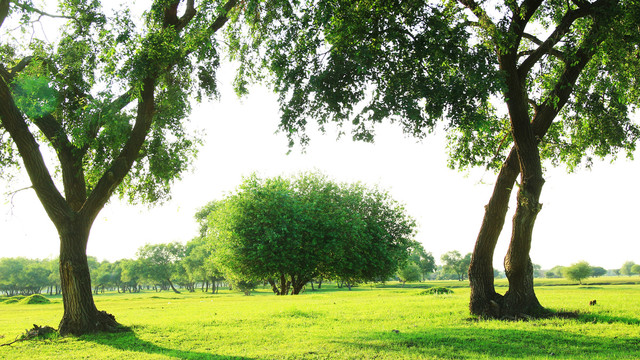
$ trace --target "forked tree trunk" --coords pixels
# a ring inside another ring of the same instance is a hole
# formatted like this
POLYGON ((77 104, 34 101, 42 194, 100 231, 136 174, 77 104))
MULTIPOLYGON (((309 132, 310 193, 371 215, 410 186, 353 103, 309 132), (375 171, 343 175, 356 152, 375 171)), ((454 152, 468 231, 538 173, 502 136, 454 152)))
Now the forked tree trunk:
POLYGON ((115 331, 121 328, 112 315, 105 312, 97 310, 92 296, 90 275, 86 253, 86 247, 90 227, 81 223, 73 223, 59 228, 61 242, 60 255, 60 272, 64 311, 63 317, 59 325, 59 331, 61 335, 73 334, 77 335, 99 331, 115 331))
POLYGON ((514 147, 510 153, 503 165, 497 178, 491 199, 485 207, 485 215, 477 238, 469 268, 470 292, 470 313, 476 315, 497 318, 501 317, 500 308, 502 304, 502 295, 495 292, 493 265, 494 251, 500 234, 503 228, 513 187, 519 173, 517 153, 514 147))

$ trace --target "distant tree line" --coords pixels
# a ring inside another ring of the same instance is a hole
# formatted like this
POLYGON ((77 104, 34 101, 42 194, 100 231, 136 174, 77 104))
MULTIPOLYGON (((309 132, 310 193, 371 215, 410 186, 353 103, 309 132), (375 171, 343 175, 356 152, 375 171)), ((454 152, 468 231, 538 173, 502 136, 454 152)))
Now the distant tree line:
MULTIPOLYGON (((215 266, 211 248, 202 236, 198 236, 185 245, 175 242, 164 244, 147 244, 140 248, 135 259, 124 259, 113 262, 105 261, 99 262, 96 257, 88 256, 94 294, 99 294, 106 291, 129 292, 138 292, 144 289, 154 291, 199 291, 216 293, 220 286, 234 286, 241 291, 250 291, 262 282, 257 281, 250 284, 236 280, 229 279, 215 266)), ((0 295, 28 295, 40 293, 55 295, 61 293, 57 258, 40 260, 18 257, 18 258, 0 258, 0 295)), ((397 280, 403 283, 431 280, 458 280, 465 279, 468 262, 458 251, 450 251, 441 256, 442 264, 436 264, 433 255, 425 250, 419 243, 414 245, 406 262, 399 266, 396 273, 381 281, 397 280)), ((620 269, 605 269, 583 261, 567 266, 556 266, 548 270, 542 270, 539 265, 534 265, 536 278, 566 278, 573 281, 580 282, 588 277, 640 275, 640 265, 630 261, 625 262, 620 269)), ((348 286, 343 279, 315 277, 306 284, 314 289, 319 288, 326 282, 333 282, 342 287, 348 286)), ((206 220, 207 207, 198 212, 200 221, 206 220)), ((494 270, 495 278, 504 278, 504 272, 494 270)))

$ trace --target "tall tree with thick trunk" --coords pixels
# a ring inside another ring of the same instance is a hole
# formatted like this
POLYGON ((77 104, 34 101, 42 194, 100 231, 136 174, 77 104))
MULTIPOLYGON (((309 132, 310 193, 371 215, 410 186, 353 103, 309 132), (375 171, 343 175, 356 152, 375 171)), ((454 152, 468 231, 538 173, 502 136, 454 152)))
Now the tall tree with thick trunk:
POLYGON ((252 9, 255 13, 245 19, 252 25, 250 46, 238 46, 236 54, 246 65, 240 69, 242 79, 264 79, 252 64, 258 63, 254 56, 268 54, 262 65, 269 70, 270 80, 279 95, 283 115, 281 127, 295 141, 308 142, 305 130, 309 120, 316 120, 322 128, 327 122, 351 123, 355 140, 374 141, 374 123, 386 120, 399 123, 409 135, 423 137, 439 125, 447 131, 452 167, 483 166, 500 171, 477 239, 469 272, 471 283, 470 309, 473 314, 496 317, 544 314, 533 288, 533 269, 529 254, 544 181, 542 162, 546 159, 554 165, 565 163, 571 171, 582 163, 589 167, 593 157, 615 157, 620 151, 632 157, 640 131, 630 116, 640 101, 638 78, 640 67, 640 7, 637 0, 606 0, 584 1, 524 0, 499 3, 473 0, 453 0, 440 4, 424 1, 329 1, 317 0, 278 14, 268 7, 252 9), (504 294, 496 293, 493 282, 494 250, 505 221, 509 201, 516 186, 518 190, 510 244, 504 263, 510 289, 504 294), (285 15, 290 21, 268 21, 285 15))
POLYGON ((114 193, 128 197, 131 201, 153 202, 168 196, 170 185, 190 163, 198 140, 184 131, 183 121, 189 114, 190 92, 196 92, 199 97, 215 95, 215 71, 219 62, 214 35, 227 21, 237 1, 154 1, 141 24, 136 24, 129 11, 104 12, 98 1, 60 1, 60 14, 52 14, 34 7, 28 2, 1 0, 0 5, 1 46, 0 51, 0 163, 4 171, 13 166, 23 168, 30 179, 32 187, 58 232, 60 240, 60 273, 64 311, 59 327, 60 334, 79 334, 96 331, 110 331, 120 328, 113 315, 97 310, 93 300, 86 249, 91 227, 98 214, 114 193), (8 32, 8 23, 27 29, 34 22, 54 17, 66 20, 56 42, 16 37, 8 32), (52 175, 49 167, 55 167, 61 178, 52 175), (199 81, 193 81, 195 72, 199 81))

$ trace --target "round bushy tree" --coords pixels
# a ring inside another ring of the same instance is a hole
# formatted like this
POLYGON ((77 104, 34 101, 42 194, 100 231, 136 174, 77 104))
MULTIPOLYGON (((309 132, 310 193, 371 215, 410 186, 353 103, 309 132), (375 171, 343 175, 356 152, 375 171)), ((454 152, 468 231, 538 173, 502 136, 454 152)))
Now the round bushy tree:
POLYGON ((319 174, 307 173, 290 179, 281 177, 261 179, 254 175, 246 178, 237 190, 218 203, 209 216, 207 238, 215 250, 215 257, 221 268, 231 276, 243 279, 266 279, 277 295, 298 294, 311 279, 317 276, 339 278, 349 284, 364 280, 386 279, 395 273, 399 264, 406 260, 409 256, 415 224, 414 220, 407 216, 404 209, 389 197, 388 193, 375 189, 369 189, 359 184, 353 185, 338 184, 319 174))
POLYGON ((580 261, 580 262, 572 264, 571 266, 564 268, 563 273, 566 278, 570 280, 577 281, 581 284, 581 280, 589 277, 592 273, 592 269, 588 262, 584 261, 580 261))

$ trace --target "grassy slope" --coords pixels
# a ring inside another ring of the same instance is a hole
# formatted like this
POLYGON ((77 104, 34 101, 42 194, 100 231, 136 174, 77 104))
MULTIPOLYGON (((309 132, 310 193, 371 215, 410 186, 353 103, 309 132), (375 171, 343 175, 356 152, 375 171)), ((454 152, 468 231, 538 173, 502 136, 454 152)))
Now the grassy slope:
MULTIPOLYGON (((580 310, 587 313, 578 320, 545 320, 526 322, 478 321, 470 318, 467 309, 469 288, 457 288, 452 296, 418 296, 419 289, 378 289, 362 287, 350 292, 329 290, 296 296, 276 297, 264 290, 251 297, 229 292, 216 295, 197 293, 176 295, 168 293, 112 294, 95 296, 98 307, 116 315, 119 321, 133 328, 131 333, 23 342, 0 348, 0 359, 220 359, 224 358, 257 359, 517 359, 525 358, 538 359, 640 359, 640 285, 618 285, 592 286, 543 286, 536 290, 543 305, 556 309, 580 310), (588 301, 597 298, 598 306, 588 307, 588 301)), ((0 304, 0 343, 9 342, 33 324, 56 326, 62 314, 62 306, 58 297, 51 305, 0 304)))

